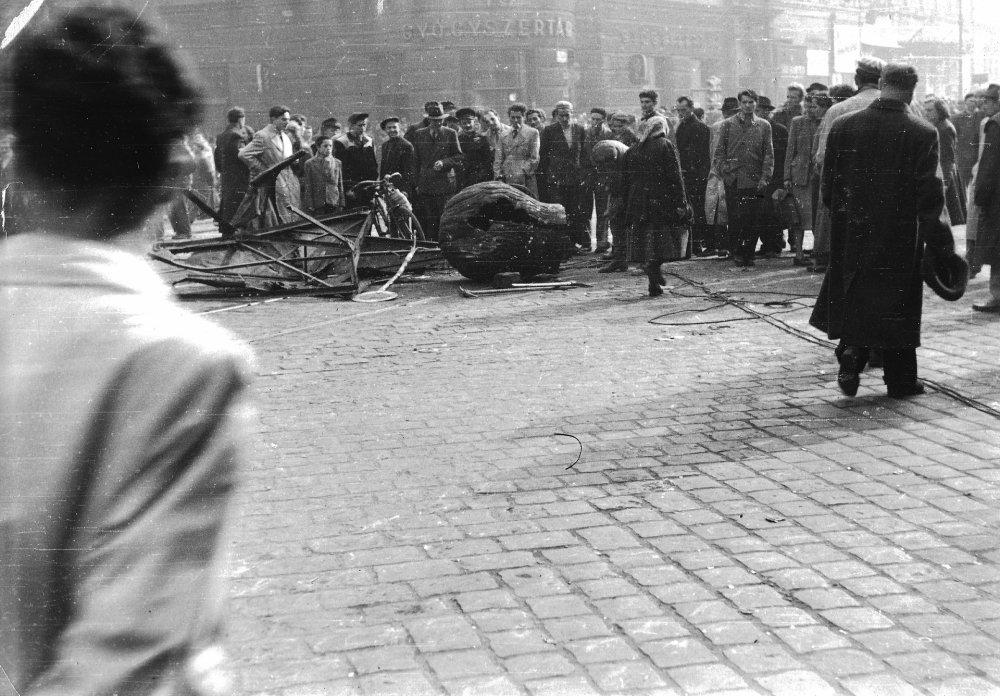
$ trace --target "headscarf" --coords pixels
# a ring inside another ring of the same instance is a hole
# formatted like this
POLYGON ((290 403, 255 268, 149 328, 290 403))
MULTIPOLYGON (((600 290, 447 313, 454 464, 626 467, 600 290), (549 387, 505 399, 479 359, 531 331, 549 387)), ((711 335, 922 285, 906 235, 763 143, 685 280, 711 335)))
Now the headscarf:
POLYGON ((668 128, 667 122, 665 118, 661 116, 653 116, 640 123, 637 134, 641 144, 649 139, 661 134, 666 135, 668 128))

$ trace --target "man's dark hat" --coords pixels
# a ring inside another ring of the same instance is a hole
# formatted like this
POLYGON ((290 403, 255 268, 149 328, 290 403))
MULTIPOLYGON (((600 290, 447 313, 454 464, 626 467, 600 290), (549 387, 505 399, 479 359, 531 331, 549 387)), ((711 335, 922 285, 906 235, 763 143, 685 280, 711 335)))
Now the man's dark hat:
POLYGON ((370 117, 368 113, 353 113, 349 116, 348 121, 349 125, 354 125, 370 117))
POLYGON ((983 93, 983 97, 993 100, 1000 100, 1000 85, 994 83, 990 83, 983 93))
POLYGON ((757 101, 757 108, 770 111, 775 109, 774 105, 768 97, 761 95, 757 101))
POLYGON ((428 102, 425 106, 425 118, 432 120, 443 120, 445 116, 444 110, 439 102, 428 102))
POLYGON ((455 104, 453 102, 445 100, 440 102, 443 110, 446 111, 452 110, 455 108, 455 104))
POLYGON ((455 112, 455 118, 460 120, 467 117, 471 117, 476 118, 478 115, 476 110, 470 107, 462 107, 455 112))
POLYGON ((922 277, 929 288, 946 301, 956 301, 963 297, 968 283, 969 267, 965 259, 956 254, 943 254, 928 246, 925 251, 921 264, 922 277))
POLYGON ((383 119, 380 123, 380 129, 384 131, 389 123, 400 123, 401 121, 399 117, 393 116, 383 119))
POLYGON ((723 101, 721 108, 722 111, 738 110, 739 106, 739 102, 737 98, 733 97, 726 97, 723 101))

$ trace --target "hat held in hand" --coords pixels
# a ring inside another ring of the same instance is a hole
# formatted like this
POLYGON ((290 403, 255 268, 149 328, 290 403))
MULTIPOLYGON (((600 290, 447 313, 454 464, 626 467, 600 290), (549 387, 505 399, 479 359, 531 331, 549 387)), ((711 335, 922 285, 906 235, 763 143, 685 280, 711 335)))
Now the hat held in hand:
POLYGON ((954 253, 943 253, 927 246, 921 262, 921 272, 924 282, 938 295, 946 301, 956 301, 964 295, 968 283, 969 267, 965 259, 954 253))

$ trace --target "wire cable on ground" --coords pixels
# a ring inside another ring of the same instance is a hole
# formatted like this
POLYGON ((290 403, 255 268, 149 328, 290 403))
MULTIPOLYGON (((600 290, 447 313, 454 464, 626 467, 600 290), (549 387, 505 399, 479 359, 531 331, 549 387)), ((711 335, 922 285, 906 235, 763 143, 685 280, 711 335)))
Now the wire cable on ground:
MULTIPOLYGON (((710 290, 705 283, 693 280, 672 271, 666 273, 693 287, 701 289, 705 294, 705 298, 718 302, 718 305, 707 310, 682 309, 660 315, 648 321, 653 324, 677 326, 711 324, 720 324, 737 321, 760 319, 784 332, 831 350, 837 345, 832 341, 824 339, 790 325, 774 316, 805 308, 809 305, 804 304, 794 309, 767 313, 761 312, 752 307, 751 303, 733 298, 725 291, 710 290), (660 318, 686 312, 701 311, 710 311, 727 306, 734 307, 752 316, 697 322, 658 322, 660 318)), ((1000 419, 1000 410, 936 381, 921 377, 921 381, 929 388, 965 405, 1000 419)), ((771 294, 769 291, 740 291, 734 294, 771 294)), ((812 296, 804 295, 794 295, 795 298, 806 298, 812 296)), ((776 292, 772 294, 793 295, 794 294, 776 292)))

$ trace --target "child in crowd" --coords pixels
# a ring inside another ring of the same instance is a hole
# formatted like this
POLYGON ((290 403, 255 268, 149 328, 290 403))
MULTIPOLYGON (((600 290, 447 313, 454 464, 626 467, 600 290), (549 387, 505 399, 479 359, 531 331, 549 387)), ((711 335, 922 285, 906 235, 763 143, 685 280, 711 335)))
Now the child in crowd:
POLYGON ((328 214, 343 211, 345 199, 341 162, 333 156, 333 140, 328 136, 323 135, 316 139, 316 155, 305 163, 303 182, 304 186, 303 205, 308 212, 316 214, 328 214))

